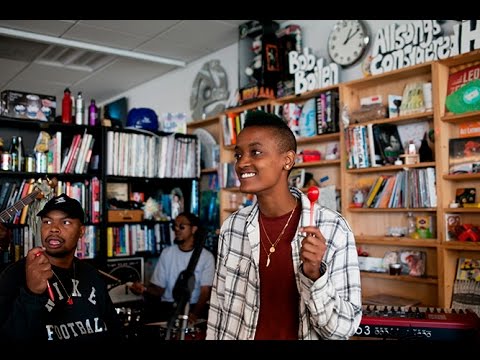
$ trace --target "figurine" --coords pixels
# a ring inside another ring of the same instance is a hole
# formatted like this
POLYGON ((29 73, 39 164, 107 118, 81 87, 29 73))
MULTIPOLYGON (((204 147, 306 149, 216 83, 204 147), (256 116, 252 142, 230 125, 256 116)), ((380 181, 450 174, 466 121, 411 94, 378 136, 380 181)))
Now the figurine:
POLYGON ((262 38, 260 34, 259 36, 255 37, 252 43, 251 49, 254 54, 253 58, 249 66, 246 67, 245 71, 246 75, 250 77, 252 82, 256 84, 260 81, 261 77, 262 57, 262 38))

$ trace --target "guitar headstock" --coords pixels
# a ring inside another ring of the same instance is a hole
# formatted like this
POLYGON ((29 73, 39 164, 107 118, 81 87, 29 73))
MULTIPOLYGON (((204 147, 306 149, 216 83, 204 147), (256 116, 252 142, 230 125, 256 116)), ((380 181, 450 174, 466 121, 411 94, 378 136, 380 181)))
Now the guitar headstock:
POLYGON ((47 176, 47 178, 36 185, 36 188, 39 192, 35 198, 40 199, 47 196, 51 194, 52 192, 56 187, 59 181, 55 178, 49 179, 47 176))

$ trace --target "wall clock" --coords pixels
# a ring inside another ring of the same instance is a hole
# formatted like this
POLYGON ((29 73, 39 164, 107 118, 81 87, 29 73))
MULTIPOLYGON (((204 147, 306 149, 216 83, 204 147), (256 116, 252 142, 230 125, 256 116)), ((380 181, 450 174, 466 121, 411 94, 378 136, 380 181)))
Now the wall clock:
POLYGON ((332 61, 343 67, 348 67, 354 65, 363 55, 367 49, 370 41, 370 37, 368 31, 365 21, 361 20, 340 20, 335 25, 330 33, 327 43, 328 53, 332 61))

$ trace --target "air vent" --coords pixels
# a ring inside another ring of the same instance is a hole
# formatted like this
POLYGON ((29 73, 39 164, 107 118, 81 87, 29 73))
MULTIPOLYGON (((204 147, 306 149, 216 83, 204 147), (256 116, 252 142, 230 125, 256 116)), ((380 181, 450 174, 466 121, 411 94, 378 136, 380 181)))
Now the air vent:
POLYGON ((39 56, 35 62, 51 66, 63 67, 73 69, 91 72, 94 71, 112 61, 115 57, 115 56, 92 51, 81 49, 72 48, 56 45, 50 45, 48 49, 44 53, 39 56))

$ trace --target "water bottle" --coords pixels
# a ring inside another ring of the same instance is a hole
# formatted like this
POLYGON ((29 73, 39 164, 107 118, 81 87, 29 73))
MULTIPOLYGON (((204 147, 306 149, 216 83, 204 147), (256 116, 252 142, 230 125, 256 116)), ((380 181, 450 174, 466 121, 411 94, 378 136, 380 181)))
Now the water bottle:
POLYGON ((84 125, 84 102, 82 94, 82 92, 79 92, 76 99, 75 112, 76 110, 75 117, 75 121, 76 125, 84 125))
POLYGON ((72 102, 71 93, 68 87, 64 91, 64 96, 62 100, 62 123, 64 123, 68 124, 72 122, 72 102))
POLYGON ((88 122, 90 126, 94 126, 97 125, 97 114, 98 108, 97 110, 96 104, 94 99, 91 99, 91 101, 88 112, 88 122))

